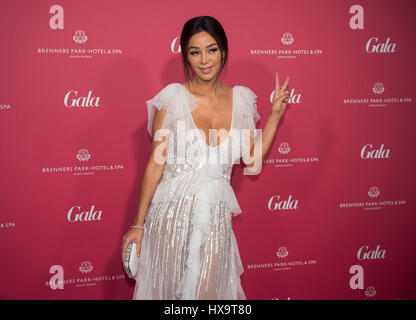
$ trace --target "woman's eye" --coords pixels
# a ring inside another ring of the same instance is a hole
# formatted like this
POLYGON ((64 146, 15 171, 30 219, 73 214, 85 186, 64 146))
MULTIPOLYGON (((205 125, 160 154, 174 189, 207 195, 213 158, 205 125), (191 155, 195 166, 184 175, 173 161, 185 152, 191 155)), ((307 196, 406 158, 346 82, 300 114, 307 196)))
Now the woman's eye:
MULTIPOLYGON (((197 55, 198 54, 200 53, 198 51, 194 51, 189 53, 189 54, 193 56, 197 55)), ((214 53, 219 49, 217 48, 212 48, 214 49, 210 49, 209 51, 210 53, 214 53)))

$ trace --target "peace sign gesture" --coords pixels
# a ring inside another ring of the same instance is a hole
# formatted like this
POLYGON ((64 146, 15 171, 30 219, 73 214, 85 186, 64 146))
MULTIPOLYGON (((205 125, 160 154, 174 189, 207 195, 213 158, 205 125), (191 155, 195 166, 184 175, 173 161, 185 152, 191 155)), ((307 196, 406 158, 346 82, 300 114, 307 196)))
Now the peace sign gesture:
POLYGON ((284 112, 286 107, 287 101, 289 100, 290 96, 289 91, 287 88, 290 79, 289 75, 286 79, 282 87, 279 86, 279 77, 277 72, 276 71, 275 86, 274 95, 272 107, 272 112, 275 112, 281 116, 284 112))

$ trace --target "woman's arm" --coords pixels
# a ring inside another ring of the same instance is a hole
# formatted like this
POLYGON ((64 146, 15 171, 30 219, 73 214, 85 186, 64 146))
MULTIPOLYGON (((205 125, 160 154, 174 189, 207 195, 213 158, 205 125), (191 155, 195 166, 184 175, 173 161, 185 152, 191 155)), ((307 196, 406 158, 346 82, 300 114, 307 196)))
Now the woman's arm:
MULTIPOLYGON (((160 111, 156 109, 153 121, 152 134, 153 139, 151 155, 146 167, 140 193, 139 202, 139 207, 133 225, 144 226, 145 218, 148 208, 157 186, 162 176, 165 164, 165 161, 160 161, 162 159, 154 158, 159 156, 157 151, 163 147, 162 156, 166 157, 166 146, 169 133, 165 135, 165 139, 163 139, 163 135, 160 139, 156 133, 162 126, 166 113, 165 109, 161 109, 160 111)), ((123 237, 122 252, 122 261, 125 261, 127 245, 131 242, 136 242, 136 254, 139 256, 141 249, 141 242, 144 234, 144 230, 140 228, 130 229, 123 237)))
POLYGON ((152 135, 153 139, 151 155, 146 167, 140 191, 138 211, 134 221, 133 225, 143 226, 148 208, 157 186, 162 176, 165 165, 165 161, 161 161, 155 158, 158 154, 157 150, 163 149, 162 157, 166 157, 166 147, 168 135, 164 135, 160 140, 156 133, 161 127, 167 111, 163 109, 161 110, 156 110, 155 113, 153 122, 152 135))
POLYGON ((249 148, 250 152, 243 156, 242 159, 245 166, 250 173, 257 173, 261 168, 264 159, 267 154, 276 133, 278 125, 282 115, 272 111, 269 116, 259 138, 255 144, 254 138, 250 138, 250 144, 249 148))
POLYGON ((265 125, 260 138, 256 141, 252 138, 250 138, 250 144, 249 148, 250 152, 243 156, 242 159, 246 169, 252 174, 258 174, 261 169, 264 158, 268 151, 275 136, 278 124, 283 114, 284 114, 287 102, 290 96, 287 86, 291 77, 287 77, 282 87, 279 86, 279 79, 277 71, 275 77, 275 84, 274 97, 271 111, 265 125))

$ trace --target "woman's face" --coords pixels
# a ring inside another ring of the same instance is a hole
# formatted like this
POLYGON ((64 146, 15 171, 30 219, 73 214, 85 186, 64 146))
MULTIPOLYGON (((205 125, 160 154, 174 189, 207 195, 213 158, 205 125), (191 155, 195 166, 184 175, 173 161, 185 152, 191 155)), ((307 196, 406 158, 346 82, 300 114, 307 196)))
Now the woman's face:
POLYGON ((188 46, 188 59, 189 63, 193 70, 196 76, 204 80, 210 80, 214 78, 219 71, 221 66, 221 52, 219 47, 216 41, 208 32, 203 31, 193 35, 190 39, 188 46))

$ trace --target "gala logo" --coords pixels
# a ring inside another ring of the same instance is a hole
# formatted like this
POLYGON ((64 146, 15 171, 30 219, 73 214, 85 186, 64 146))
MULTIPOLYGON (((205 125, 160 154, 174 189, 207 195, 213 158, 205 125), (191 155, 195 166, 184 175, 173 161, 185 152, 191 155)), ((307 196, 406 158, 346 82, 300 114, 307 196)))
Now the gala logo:
POLYGON ((289 195, 289 199, 280 201, 280 196, 275 196, 271 197, 268 203, 268 209, 272 211, 281 210, 289 210, 298 209, 298 200, 292 200, 292 195, 289 195))
POLYGON ((171 43, 171 52, 176 54, 177 53, 181 53, 180 38, 181 37, 176 37, 171 43))
POLYGON ((78 222, 78 221, 82 222, 93 221, 97 221, 102 220, 102 210, 94 211, 94 205, 92 205, 89 211, 81 211, 81 207, 79 206, 74 206, 68 210, 67 219, 70 222, 78 222))
POLYGON ((64 98, 64 105, 67 107, 96 107, 100 106, 100 97, 98 97, 92 96, 92 92, 91 90, 89 91, 87 96, 79 96, 78 98, 78 91, 73 90, 69 90, 71 91, 68 91, 64 98))
POLYGON ((371 144, 366 144, 361 150, 361 158, 364 159, 386 159, 390 158, 390 149, 384 149, 384 145, 383 143, 379 149, 373 149, 373 145, 371 144))
POLYGON ((363 246, 358 250, 357 255, 358 260, 370 260, 385 259, 386 251, 385 249, 381 249, 381 245, 377 245, 376 249, 372 250, 369 250, 369 246, 364 245, 366 246, 363 246))
MULTIPOLYGON (((290 93, 290 99, 289 97, 288 103, 293 104, 300 104, 301 102, 301 94, 299 93, 295 94, 295 90, 293 87, 290 93)), ((273 103, 274 96, 275 92, 273 91, 270 96, 270 102, 273 103)))
POLYGON ((366 51, 369 53, 395 53, 396 51, 396 43, 390 43, 390 38, 387 38, 386 42, 378 42, 378 38, 376 37, 372 37, 367 41, 366 46, 366 51))

